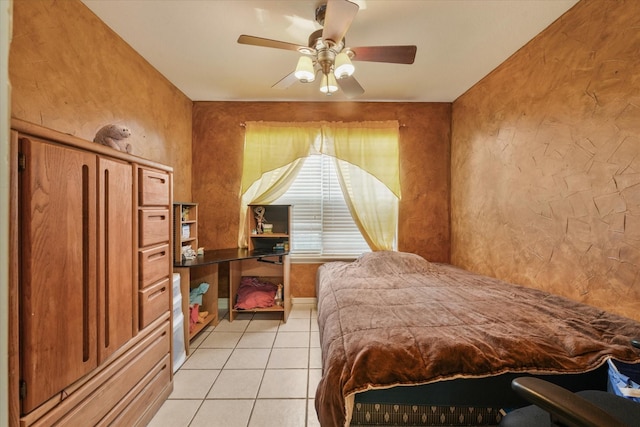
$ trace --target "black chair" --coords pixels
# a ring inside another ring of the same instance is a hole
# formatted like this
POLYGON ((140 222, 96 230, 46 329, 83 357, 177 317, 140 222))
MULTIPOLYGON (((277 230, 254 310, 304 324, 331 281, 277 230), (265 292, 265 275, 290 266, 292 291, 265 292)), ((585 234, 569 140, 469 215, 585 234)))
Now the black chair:
MULTIPOLYGON (((500 427, 535 427, 556 426, 579 427, 616 427, 620 426, 635 427, 640 427, 640 403, 603 391, 590 390, 573 393, 559 386, 534 377, 520 377, 512 380, 512 388, 522 397, 534 405, 517 409, 507 414, 500 423, 500 427)), ((632 341, 634 347, 640 348, 640 338, 632 341)))

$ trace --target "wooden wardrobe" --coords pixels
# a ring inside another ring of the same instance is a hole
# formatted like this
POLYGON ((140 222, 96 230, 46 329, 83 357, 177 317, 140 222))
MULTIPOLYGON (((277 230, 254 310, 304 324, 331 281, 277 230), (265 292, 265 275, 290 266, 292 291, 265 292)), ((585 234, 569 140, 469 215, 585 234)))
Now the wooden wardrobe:
POLYGON ((107 147, 21 121, 13 119, 11 137, 11 169, 10 246, 11 262, 9 298, 10 307, 9 382, 10 424, 24 426, 74 425, 146 425, 172 390, 171 345, 172 284, 171 280, 172 169, 107 147))

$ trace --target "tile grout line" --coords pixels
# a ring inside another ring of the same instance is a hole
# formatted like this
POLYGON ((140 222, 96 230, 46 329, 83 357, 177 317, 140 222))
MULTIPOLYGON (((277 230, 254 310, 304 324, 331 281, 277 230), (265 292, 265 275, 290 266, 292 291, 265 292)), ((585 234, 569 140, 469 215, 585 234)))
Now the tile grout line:
MULTIPOLYGON (((247 427, 251 425, 253 417, 257 414, 257 400, 285 400, 300 401, 304 404, 304 408, 301 412, 304 417, 304 422, 302 426, 311 427, 317 424, 314 422, 310 422, 310 417, 314 414, 309 404, 313 401, 310 392, 312 378, 311 371, 311 357, 312 357, 314 333, 313 328, 313 309, 307 306, 303 311, 306 322, 299 322, 300 326, 306 323, 304 331, 308 331, 306 343, 306 360, 304 365, 306 370, 304 396, 300 399, 293 397, 288 398, 275 396, 271 397, 267 396, 260 399, 260 391, 265 383, 268 366, 275 354, 276 349, 294 349, 298 346, 293 342, 286 346, 282 347, 276 347, 278 336, 283 337, 289 332, 296 332, 300 328, 294 326, 292 330, 283 330, 286 326, 282 319, 278 324, 275 330, 275 335, 269 347, 240 347, 240 344, 244 338, 249 338, 250 334, 255 333, 267 333, 272 331, 259 328, 253 332, 248 330, 255 319, 255 313, 252 313, 250 318, 242 320, 248 320, 246 326, 240 330, 240 335, 231 348, 230 346, 230 352, 219 369, 215 369, 218 373, 202 398, 198 399, 174 399, 177 400, 199 400, 196 410, 191 416, 186 426, 195 426, 198 421, 198 414, 204 410, 204 405, 207 400, 240 400, 223 396, 218 399, 208 397, 214 388, 215 384, 219 381, 222 373, 230 362, 233 354, 238 349, 249 350, 257 348, 268 348, 269 350, 254 397, 250 398, 242 398, 241 400, 251 400, 252 404, 249 411, 247 421, 247 427)), ((203 349, 202 345, 208 340, 217 329, 217 324, 200 337, 190 357, 197 351, 203 349)), ((300 369, 295 367, 289 367, 289 364, 281 366, 275 363, 273 370, 280 370, 285 375, 287 369, 300 369)), ((239 366, 239 369, 226 369, 226 371, 241 370, 249 370, 239 366)), ((224 319, 228 316, 228 311, 219 318, 224 319)), ((234 332, 226 329, 216 331, 218 332, 234 332)), ((207 349, 210 347, 203 347, 207 349)))
MULTIPOLYGON (((247 427, 249 427, 251 423, 259 396, 266 373, 267 368, 271 357, 279 329, 280 329, 280 322, 276 331, 276 335, 271 345, 268 357, 263 370, 262 371, 262 375, 256 391, 255 399, 253 399, 253 404, 247 422, 247 427)), ((249 326, 251 322, 250 321, 245 330, 245 334, 249 326)), ((252 321, 255 318, 255 313, 252 317, 252 321)), ((241 336, 240 340, 243 338, 241 336)))
MULTIPOLYGON (((192 423, 193 423, 197 416, 197 415, 202 408, 206 399, 206 396, 210 390, 209 388, 209 390, 200 401, 200 402, 196 410, 193 414, 189 422, 187 427, 190 427, 192 423)), ((210 336, 213 331, 214 330, 208 331, 207 332, 207 336, 202 338, 202 342, 199 343, 189 357, 194 354, 196 350, 200 348, 200 346, 204 340, 210 336)), ((214 380, 211 386, 212 388, 214 383, 215 385, 215 380, 214 380)), ((214 329, 215 331, 215 326, 214 329)), ((186 364, 186 359, 185 362, 186 364)))

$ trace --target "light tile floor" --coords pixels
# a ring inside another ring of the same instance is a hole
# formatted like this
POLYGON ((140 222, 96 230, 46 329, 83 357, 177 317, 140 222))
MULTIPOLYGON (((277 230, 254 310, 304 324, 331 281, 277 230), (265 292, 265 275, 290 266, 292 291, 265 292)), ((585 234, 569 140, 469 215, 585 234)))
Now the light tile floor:
POLYGON ((148 426, 153 427, 319 427, 314 404, 315 390, 321 375, 321 360, 316 307, 312 305, 294 305, 287 322, 282 324, 281 315, 270 313, 242 313, 233 322, 229 322, 227 313, 220 313, 224 317, 217 326, 204 329, 191 343, 191 353, 183 365, 174 375, 174 390, 148 426))

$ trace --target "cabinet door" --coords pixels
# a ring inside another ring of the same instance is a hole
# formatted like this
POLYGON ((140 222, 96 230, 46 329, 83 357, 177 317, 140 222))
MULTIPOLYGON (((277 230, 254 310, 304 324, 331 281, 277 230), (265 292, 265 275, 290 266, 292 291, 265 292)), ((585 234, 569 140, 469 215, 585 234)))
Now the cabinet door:
POLYGON ((131 164, 100 157, 99 164, 98 221, 99 225, 98 246, 99 283, 98 300, 98 318, 99 364, 133 337, 136 326, 134 312, 134 300, 137 296, 137 283, 133 274, 134 241, 133 230, 133 168, 131 164))
POLYGON ((21 138, 20 151, 25 157, 25 167, 19 173, 20 249, 21 253, 20 276, 20 343, 21 377, 26 386, 26 394, 22 402, 22 413, 27 413, 97 366, 96 325, 96 155, 31 139, 21 138))

